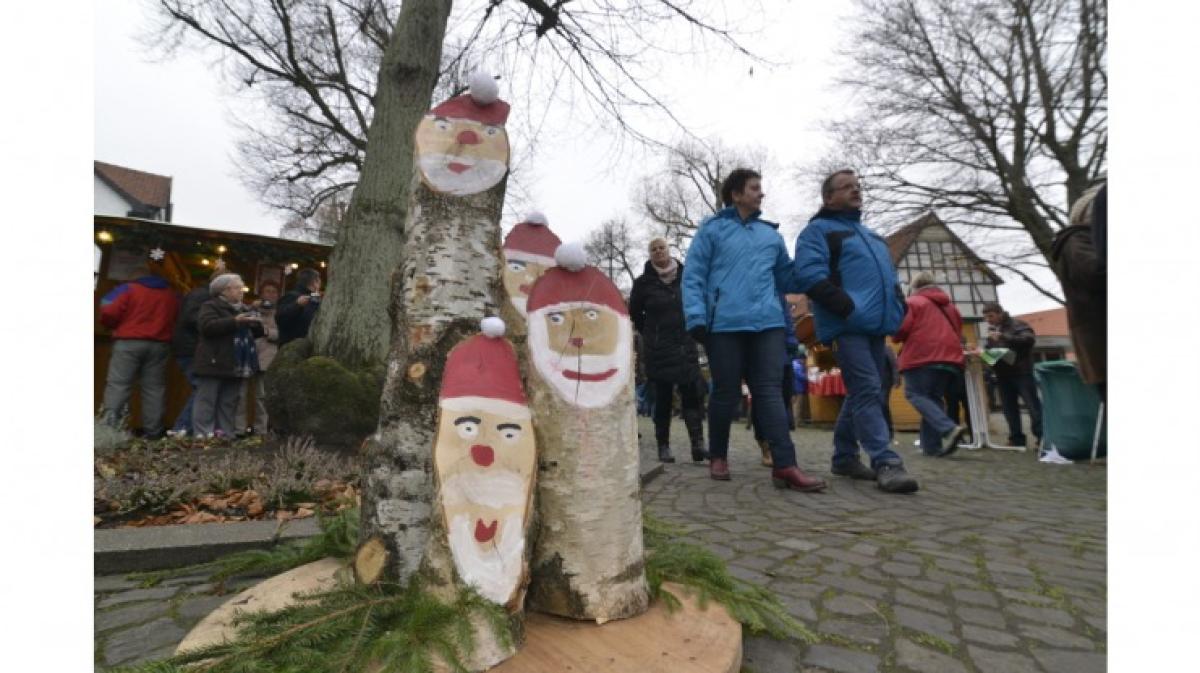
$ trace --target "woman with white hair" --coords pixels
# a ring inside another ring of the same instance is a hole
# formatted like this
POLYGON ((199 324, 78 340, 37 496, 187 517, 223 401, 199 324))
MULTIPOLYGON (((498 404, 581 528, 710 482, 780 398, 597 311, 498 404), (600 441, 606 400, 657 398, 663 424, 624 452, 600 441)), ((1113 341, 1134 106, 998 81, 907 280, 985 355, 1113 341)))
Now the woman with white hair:
POLYGON ((200 337, 193 362, 193 369, 197 382, 197 386, 193 409, 193 427, 196 437, 233 436, 235 432, 235 411, 239 397, 242 380, 253 375, 259 369, 254 339, 265 334, 260 317, 249 311, 241 300, 246 288, 239 274, 227 273, 218 276, 211 281, 209 288, 211 298, 200 307, 197 319, 200 337))

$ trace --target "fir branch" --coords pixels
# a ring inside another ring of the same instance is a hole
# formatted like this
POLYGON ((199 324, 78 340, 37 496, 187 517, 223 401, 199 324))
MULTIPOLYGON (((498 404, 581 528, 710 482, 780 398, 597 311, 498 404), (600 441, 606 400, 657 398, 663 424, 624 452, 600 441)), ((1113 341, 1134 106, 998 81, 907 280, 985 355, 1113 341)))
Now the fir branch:
POLYGON ((318 535, 302 540, 285 543, 268 550, 249 550, 235 553, 204 563, 179 568, 148 572, 131 573, 127 578, 140 582, 141 587, 152 587, 169 578, 203 572, 210 573, 207 580, 220 587, 228 579, 235 576, 249 574, 277 574, 328 557, 349 559, 353 554, 357 545, 359 513, 358 508, 348 508, 332 516, 321 516, 319 520, 321 531, 318 535))
POLYGON ((664 582, 675 582, 694 591, 702 609, 710 599, 724 606, 732 617, 753 633, 766 633, 778 639, 794 639, 809 643, 818 642, 818 636, 788 613, 777 597, 764 587, 733 577, 722 560, 706 548, 680 541, 682 530, 646 515, 644 521, 646 556, 645 572, 653 597, 664 602, 669 611, 679 608, 679 598, 663 587, 664 582))

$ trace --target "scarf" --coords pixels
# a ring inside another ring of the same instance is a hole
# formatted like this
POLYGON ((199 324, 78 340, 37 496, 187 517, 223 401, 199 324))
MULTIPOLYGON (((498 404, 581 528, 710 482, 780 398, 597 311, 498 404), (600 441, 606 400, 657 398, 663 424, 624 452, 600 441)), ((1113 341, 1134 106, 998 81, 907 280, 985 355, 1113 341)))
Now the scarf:
POLYGON ((678 263, 672 257, 669 261, 669 265, 665 270, 660 268, 652 263, 651 265, 657 273, 660 280, 665 284, 670 285, 676 278, 678 270, 678 263))

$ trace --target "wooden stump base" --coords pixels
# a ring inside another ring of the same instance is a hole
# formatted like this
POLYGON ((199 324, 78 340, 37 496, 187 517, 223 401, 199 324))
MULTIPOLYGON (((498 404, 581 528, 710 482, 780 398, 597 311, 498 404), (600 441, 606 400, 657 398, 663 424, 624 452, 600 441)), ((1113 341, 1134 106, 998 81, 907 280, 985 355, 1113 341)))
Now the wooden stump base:
MULTIPOLYGON (((739 673, 742 656, 741 626, 718 604, 711 602, 703 609, 677 585, 666 585, 683 603, 678 610, 669 613, 661 601, 653 603, 648 611, 640 616, 599 625, 534 613, 526 614, 526 642, 515 656, 491 670, 495 673, 730 673, 739 673)), ((233 597, 203 619, 178 646, 177 652, 221 642, 232 635, 231 622, 235 611, 276 610, 292 602, 294 593, 332 587, 340 562, 326 558, 263 581, 233 597)))

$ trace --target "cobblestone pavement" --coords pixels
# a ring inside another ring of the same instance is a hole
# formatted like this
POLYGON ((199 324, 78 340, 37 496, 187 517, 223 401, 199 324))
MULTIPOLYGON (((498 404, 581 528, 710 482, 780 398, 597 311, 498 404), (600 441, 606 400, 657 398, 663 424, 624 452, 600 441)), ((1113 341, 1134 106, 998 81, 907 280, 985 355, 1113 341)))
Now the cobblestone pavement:
MULTIPOLYGON (((774 490, 749 433, 735 423, 730 460, 733 482, 709 481, 705 467, 687 462, 686 433, 678 420, 672 430, 680 460, 646 486, 643 496, 648 512, 684 527, 692 537, 726 559, 735 575, 764 584, 777 592, 791 613, 822 638, 813 646, 747 637, 744 656, 745 669, 754 673, 870 672, 1091 673, 1106 670, 1106 467, 1039 465, 1032 453, 962 452, 948 459, 927 459, 911 446, 914 434, 897 435, 910 471, 922 481, 919 494, 886 495, 868 483, 829 476, 830 431, 805 428, 794 433, 801 466, 831 481, 826 493, 812 495, 774 490)), ((230 597, 210 595, 201 576, 180 577, 146 590, 120 576, 100 576, 95 581, 95 669, 167 656, 202 617, 230 597)), ((654 460, 653 431, 649 419, 641 418, 643 461, 654 460)), ((228 586, 234 592, 257 581, 244 578, 228 586)))
MULTIPOLYGON (((755 673, 910 671, 922 673, 1059 673, 1093 673, 1106 670, 1106 466, 1038 464, 1034 452, 962 451, 946 459, 924 458, 912 444, 916 434, 898 433, 899 451, 922 487, 913 495, 884 494, 871 483, 830 475, 831 431, 804 428, 793 433, 801 467, 827 479, 831 487, 819 495, 779 491, 772 487, 751 434, 737 423, 731 437, 731 482, 710 481, 706 465, 683 462, 666 465, 666 472, 646 486, 642 497, 649 513, 684 527, 695 539, 727 560, 734 575, 773 588, 792 614, 820 636, 821 642, 807 646, 759 638, 746 639, 744 666, 755 673)), ((648 419, 642 419, 643 457, 654 433, 648 419)), ((676 445, 684 447, 686 435, 678 420, 671 430, 676 445)))

